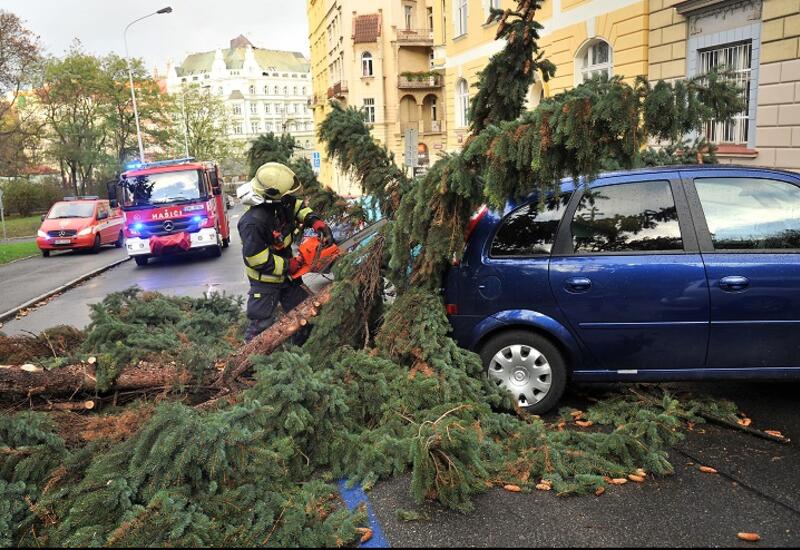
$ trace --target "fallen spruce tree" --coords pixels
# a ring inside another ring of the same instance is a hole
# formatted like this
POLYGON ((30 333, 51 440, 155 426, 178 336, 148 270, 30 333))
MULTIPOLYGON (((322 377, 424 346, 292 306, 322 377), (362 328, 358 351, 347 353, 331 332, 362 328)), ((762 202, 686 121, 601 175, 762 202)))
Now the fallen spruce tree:
MULTIPOLYGON (((485 201, 499 208, 508 197, 553 190, 562 176, 590 177, 607 167, 702 160, 713 163, 713 148, 703 142, 682 143, 684 132, 712 118, 726 119, 739 108, 735 87, 713 76, 703 81, 631 85, 619 79, 596 80, 544 101, 534 113, 522 113, 524 94, 536 74, 548 79, 555 69, 538 50, 537 1, 520 0, 517 10, 491 12, 506 47, 484 69, 472 106, 473 134, 462 153, 441 158, 424 179, 408 180, 386 152, 374 142, 360 112, 336 106, 319 131, 331 157, 360 181, 365 192, 376 198, 389 222, 374 240, 337 263, 328 306, 313 307, 314 330, 303 348, 286 347, 268 355, 290 328, 313 317, 310 310, 279 328, 281 336, 262 336, 256 346, 240 350, 241 303, 227 297, 171 298, 135 290, 110 296, 96 306, 83 342, 54 354, 35 352, 25 360, 47 373, 96 358, 95 386, 74 388, 78 397, 113 394, 121 375, 144 361, 185 376, 165 391, 159 382, 157 396, 139 389, 137 402, 157 400, 115 437, 74 437, 75 413, 15 413, 0 417, 0 543, 6 545, 209 546, 339 546, 356 542, 365 517, 344 511, 329 481, 346 477, 369 486, 379 479, 410 471, 413 496, 467 512, 475 495, 497 485, 514 490, 552 490, 558 494, 601 494, 607 486, 672 472, 666 449, 680 439, 685 421, 700 422, 703 410, 736 421, 735 407, 727 403, 675 397, 665 392, 625 391, 582 411, 566 410, 551 420, 517 413, 509 395, 485 378, 479 358, 453 342, 438 289, 447 263, 462 249, 464 229, 473 211, 485 201), (388 307, 380 297, 386 278, 398 288, 398 300, 388 307), (667 143, 656 152, 643 149, 653 137, 667 143)), ((101 413, 110 424, 126 405, 119 401, 101 413)), ((25 401, 49 396, 24 394, 25 401)))

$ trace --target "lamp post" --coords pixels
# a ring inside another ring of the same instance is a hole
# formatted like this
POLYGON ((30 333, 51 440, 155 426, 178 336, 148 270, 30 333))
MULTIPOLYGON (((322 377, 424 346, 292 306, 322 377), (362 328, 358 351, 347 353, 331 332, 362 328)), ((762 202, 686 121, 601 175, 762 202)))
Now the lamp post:
POLYGON ((125 56, 129 77, 129 81, 134 112, 137 134, 139 153, 141 162, 145 162, 144 150, 135 92, 127 40, 127 32, 131 26, 138 22, 155 15, 168 14, 172 12, 172 7, 166 7, 157 11, 137 19, 128 24, 125 28, 123 33, 123 37, 125 49, 125 56))

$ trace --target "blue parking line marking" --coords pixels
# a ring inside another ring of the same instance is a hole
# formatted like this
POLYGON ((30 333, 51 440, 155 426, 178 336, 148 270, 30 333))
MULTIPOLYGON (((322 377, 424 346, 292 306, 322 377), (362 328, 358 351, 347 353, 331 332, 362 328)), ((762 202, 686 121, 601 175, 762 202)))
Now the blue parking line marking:
POLYGON ((354 511, 363 503, 366 503, 369 525, 373 535, 371 539, 365 543, 360 545, 359 548, 391 548, 384 536, 377 518, 366 494, 360 484, 354 484, 353 488, 348 488, 348 480, 341 480, 339 483, 339 490, 342 497, 349 510, 354 511))

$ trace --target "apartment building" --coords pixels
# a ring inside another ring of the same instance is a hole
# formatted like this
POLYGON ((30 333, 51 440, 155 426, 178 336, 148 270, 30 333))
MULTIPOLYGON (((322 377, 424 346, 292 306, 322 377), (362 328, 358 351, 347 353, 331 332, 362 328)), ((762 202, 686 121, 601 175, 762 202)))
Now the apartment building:
POLYGON ((245 145, 260 135, 272 132, 277 134, 290 133, 303 149, 301 154, 310 158, 314 143, 314 128, 311 108, 312 86, 309 60, 302 53, 258 48, 242 35, 231 41, 229 48, 189 54, 179 66, 168 65, 166 82, 168 93, 180 95, 184 86, 195 85, 207 89, 208 93, 223 97, 227 112, 229 137, 245 145))
MULTIPOLYGON (((543 99, 572 87, 597 74, 620 76, 631 83, 639 74, 653 80, 698 77, 713 68, 724 66, 735 73, 748 108, 729 124, 711 123, 704 131, 709 140, 717 144, 721 162, 800 170, 800 0, 544 0, 538 19, 542 26, 540 45, 557 68, 556 76, 546 83, 538 78, 529 91, 528 108, 533 108, 543 99)), ((375 138, 394 151, 399 164, 403 159, 403 129, 419 126, 420 148, 427 163, 435 162, 438 152, 460 150, 468 131, 470 102, 479 72, 505 43, 495 40, 498 25, 487 23, 490 8, 516 8, 516 0, 403 0, 387 1, 308 0, 312 45, 312 62, 315 91, 315 118, 319 123, 327 112, 326 102, 330 96, 363 109, 375 118, 375 138), (404 71, 413 71, 419 76, 411 82, 402 76, 404 71), (375 70, 373 79, 361 76, 375 70)))
MULTIPOLYGON (((345 105, 361 109, 372 126, 373 137, 393 153, 398 164, 404 164, 407 136, 417 135, 416 155, 420 169, 427 166, 436 152, 444 149, 444 82, 441 75, 431 70, 434 41, 433 34, 433 0, 307 0, 311 53, 311 68, 313 84, 313 112, 316 125, 320 124, 330 110, 329 100, 334 99, 345 105)), ((324 145, 318 144, 315 148, 323 154, 319 180, 344 195, 358 195, 361 191, 349 178, 325 159, 324 145)))
MULTIPOLYGON (((743 91, 747 109, 732 122, 709 124, 705 131, 707 138, 718 145, 720 162, 800 170, 800 0, 544 0, 539 19, 544 27, 540 44, 557 67, 556 76, 547 83, 536 82, 530 92, 529 107, 534 107, 540 99, 562 91, 598 73, 621 76, 629 81, 641 74, 653 81, 700 76, 714 67, 724 66, 733 71, 743 91)), ((445 72, 446 104, 448 108, 446 150, 458 150, 466 132, 469 101, 478 72, 504 44, 494 40, 497 25, 486 25, 490 5, 503 8, 515 7, 515 0, 441 0, 434 6, 435 32, 434 67, 445 72)))

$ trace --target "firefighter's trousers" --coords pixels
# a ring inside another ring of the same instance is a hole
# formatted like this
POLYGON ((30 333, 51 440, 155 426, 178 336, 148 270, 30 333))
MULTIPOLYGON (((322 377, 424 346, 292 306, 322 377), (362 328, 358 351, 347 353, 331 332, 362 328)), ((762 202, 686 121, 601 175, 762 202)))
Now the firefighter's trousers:
MULTIPOLYGON (((247 311, 248 324, 245 334, 245 341, 248 342, 267 329, 277 321, 277 305, 281 305, 284 312, 289 312, 303 302, 309 295, 299 281, 289 281, 281 283, 266 283, 251 280, 248 296, 247 311)), ((292 340, 295 345, 302 345, 308 337, 311 328, 306 326, 296 333, 292 340)))

